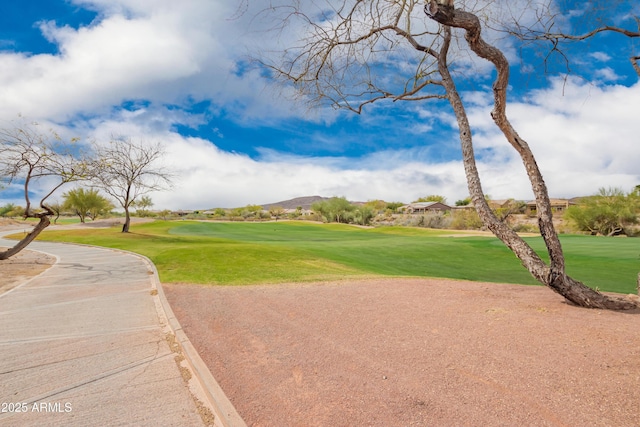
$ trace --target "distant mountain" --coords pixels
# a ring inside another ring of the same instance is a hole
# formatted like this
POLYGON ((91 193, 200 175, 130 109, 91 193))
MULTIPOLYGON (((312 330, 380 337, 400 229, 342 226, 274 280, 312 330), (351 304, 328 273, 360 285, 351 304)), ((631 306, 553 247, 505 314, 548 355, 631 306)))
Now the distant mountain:
POLYGON ((265 204, 261 205, 263 209, 268 210, 273 207, 279 206, 285 209, 295 209, 300 206, 303 209, 310 209, 312 204, 320 201, 327 200, 330 198, 318 196, 306 196, 278 202, 274 203, 265 204))

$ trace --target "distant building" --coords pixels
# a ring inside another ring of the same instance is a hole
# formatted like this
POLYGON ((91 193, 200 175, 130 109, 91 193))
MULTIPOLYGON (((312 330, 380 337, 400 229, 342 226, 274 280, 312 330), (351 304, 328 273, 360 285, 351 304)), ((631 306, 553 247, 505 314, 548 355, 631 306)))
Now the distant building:
POLYGON ((313 214, 313 211, 309 209, 284 209, 284 213, 288 215, 296 215, 298 214, 302 216, 308 216, 313 214))
POLYGON ((443 203, 433 201, 435 202, 417 202, 402 206, 398 208, 399 212, 407 214, 423 214, 429 212, 444 212, 451 211, 451 207, 443 203))
MULTIPOLYGON (((576 204, 576 202, 572 200, 566 199, 550 199, 550 203, 553 214, 561 214, 565 212, 568 207, 576 204)), ((534 200, 526 203, 526 213, 532 215, 536 214, 537 208, 536 201, 534 200)))

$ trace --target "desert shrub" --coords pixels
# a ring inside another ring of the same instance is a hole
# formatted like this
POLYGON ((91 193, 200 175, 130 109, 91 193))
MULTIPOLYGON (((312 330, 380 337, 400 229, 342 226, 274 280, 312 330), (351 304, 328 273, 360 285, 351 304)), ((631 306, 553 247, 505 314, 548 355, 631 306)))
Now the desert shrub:
POLYGON ((203 214, 197 211, 184 216, 186 217, 183 218, 190 220, 203 220, 207 219, 206 215, 203 214))
POLYGON ((624 234, 638 222, 638 213, 640 203, 640 199, 635 193, 625 194, 621 189, 615 188, 601 188, 596 195, 582 198, 578 205, 571 206, 566 210, 565 217, 575 225, 577 229, 591 233, 611 236, 619 234, 624 234))
POLYGON ((452 222, 451 215, 444 213, 437 212, 435 213, 428 213, 422 216, 423 220, 421 226, 428 228, 439 229, 450 228, 452 222))
POLYGON ((539 229, 535 224, 521 223, 513 226, 513 230, 517 232, 535 233, 539 232, 539 229))
POLYGON ((322 215, 316 212, 313 212, 308 215, 301 216, 300 219, 309 221, 324 222, 323 217, 322 215))
POLYGON ((1 207, 0 208, 0 216, 8 216, 7 214, 16 208, 16 205, 15 205, 11 203, 7 203, 7 204, 1 207))
POLYGON ((160 215, 156 212, 147 210, 138 209, 135 213, 135 216, 143 218, 147 217, 150 218, 156 218, 160 215))
POLYGON ((631 225, 624 227, 624 234, 628 236, 629 237, 640 237, 640 226, 636 224, 637 225, 631 225))
POLYGON ((457 210, 453 211, 452 216, 451 228, 455 229, 464 230, 477 230, 483 228, 483 224, 475 210, 464 209, 462 210, 457 210))
POLYGON ((452 216, 448 213, 430 212, 422 215, 409 214, 397 216, 391 220, 388 218, 383 218, 386 220, 380 221, 386 225, 395 225, 411 227, 418 227, 438 229, 451 228, 452 216))
POLYGON ((2 216, 3 216, 11 218, 23 217, 25 213, 25 209, 21 206, 11 205, 11 207, 8 211, 4 212, 2 216))

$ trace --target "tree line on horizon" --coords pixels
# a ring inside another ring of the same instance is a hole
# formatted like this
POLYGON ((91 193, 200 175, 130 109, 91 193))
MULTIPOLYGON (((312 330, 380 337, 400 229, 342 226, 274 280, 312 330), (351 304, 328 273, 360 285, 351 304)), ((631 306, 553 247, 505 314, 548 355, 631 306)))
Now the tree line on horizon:
MULTIPOLYGON (((179 218, 194 219, 211 219, 235 221, 258 221, 288 219, 297 219, 361 225, 396 225, 443 229, 478 230, 483 228, 483 224, 474 209, 459 209, 448 212, 431 212, 418 215, 403 215, 397 210, 406 204, 402 202, 387 202, 379 199, 361 203, 350 202, 344 197, 334 197, 314 202, 308 211, 299 206, 294 210, 275 205, 265 209, 259 205, 249 205, 232 209, 217 208, 207 211, 195 211, 183 216, 169 210, 150 211, 154 204, 151 197, 144 195, 130 205, 136 209, 134 215, 140 217, 150 217, 167 220, 179 218)), ((625 235, 631 237, 640 235, 640 184, 627 194, 621 188, 601 188, 594 195, 578 198, 576 204, 568 207, 562 217, 572 223, 572 231, 605 236, 625 235)), ((97 189, 80 187, 64 192, 62 202, 51 202, 50 207, 55 212, 54 225, 60 216, 76 216, 83 222, 122 214, 113 211, 115 207, 114 203, 97 189)), ((534 224, 513 220, 517 216, 534 217, 533 213, 526 216, 526 202, 510 199, 493 207, 495 214, 504 221, 510 221, 515 231, 538 232, 534 224)), ((0 208, 0 217, 24 217, 24 208, 8 203, 0 208)), ((447 205, 446 196, 433 194, 417 199, 410 203, 437 202, 447 205)), ((455 207, 470 206, 470 198, 455 201, 455 207)))

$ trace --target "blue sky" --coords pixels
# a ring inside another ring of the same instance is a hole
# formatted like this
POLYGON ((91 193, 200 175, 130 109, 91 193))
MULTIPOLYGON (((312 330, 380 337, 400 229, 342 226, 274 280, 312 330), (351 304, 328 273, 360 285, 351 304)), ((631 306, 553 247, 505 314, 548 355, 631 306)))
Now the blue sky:
MULTIPOLYGON (((267 17, 254 18, 260 3, 231 0, 32 0, 3 3, 0 7, 0 117, 5 124, 19 115, 56 127, 64 135, 105 142, 112 135, 125 135, 148 142, 162 141, 169 152, 165 163, 179 174, 173 190, 152 194, 156 208, 191 209, 261 204, 306 195, 340 196, 363 201, 374 199, 409 202, 428 194, 442 194, 452 203, 468 195, 452 113, 446 104, 430 102, 390 103, 368 106, 361 115, 324 106, 314 109, 292 99, 292 89, 277 85, 261 70, 247 65, 248 57, 294 45, 302 33, 296 25, 276 36, 264 29, 274 25, 267 17), (239 15, 238 4, 248 6, 239 15)), ((561 61, 550 62, 549 73, 541 72, 540 52, 525 49, 524 61, 517 58, 518 46, 502 35, 486 34, 503 48, 513 64, 509 115, 523 138, 531 144, 553 197, 570 197, 595 193, 599 187, 621 187, 627 191, 640 182, 640 146, 636 130, 640 107, 640 86, 627 58, 640 50, 637 41, 610 34, 570 48, 573 74, 566 79, 561 61)), ((521 163, 492 124, 489 114, 491 69, 462 51, 457 56, 458 82, 471 118, 485 191, 495 198, 532 198, 521 163)), ((576 2, 565 27, 579 30, 586 13, 584 2, 576 2)), ((612 18, 618 25, 635 28, 629 14, 635 6, 623 5, 612 18)), ((0 203, 21 202, 14 187, 0 192, 0 203)), ((509 3, 527 20, 533 15, 523 0, 509 3)))

